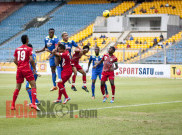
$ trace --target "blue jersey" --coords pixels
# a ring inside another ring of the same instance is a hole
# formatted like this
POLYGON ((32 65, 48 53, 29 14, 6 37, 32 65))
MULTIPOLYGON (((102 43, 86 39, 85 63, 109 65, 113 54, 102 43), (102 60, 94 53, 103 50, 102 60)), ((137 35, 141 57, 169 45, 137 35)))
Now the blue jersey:
POLYGON ((55 46, 58 44, 59 38, 58 40, 57 36, 54 35, 53 38, 50 38, 48 35, 45 39, 45 47, 49 49, 51 52, 54 48, 55 50, 55 46))
POLYGON ((68 40, 68 42, 66 42, 62 40, 61 39, 61 43, 65 46, 68 51, 69 51, 71 57, 71 51, 73 46, 75 47, 79 47, 78 46, 75 41, 71 40, 68 40))
MULTIPOLYGON (((36 56, 36 54, 32 54, 33 60, 35 64, 35 67, 37 65, 36 56)), ((31 64, 30 63, 31 69, 33 72, 33 68, 31 64)))
MULTIPOLYGON (((97 55, 91 55, 89 61, 90 62, 94 61, 93 62, 93 66, 99 62, 102 58, 104 56, 100 55, 96 56, 97 55)), ((92 70, 98 72, 96 71, 101 72, 102 72, 103 67, 103 63, 101 63, 101 64, 97 66, 97 67, 92 69, 92 70)))

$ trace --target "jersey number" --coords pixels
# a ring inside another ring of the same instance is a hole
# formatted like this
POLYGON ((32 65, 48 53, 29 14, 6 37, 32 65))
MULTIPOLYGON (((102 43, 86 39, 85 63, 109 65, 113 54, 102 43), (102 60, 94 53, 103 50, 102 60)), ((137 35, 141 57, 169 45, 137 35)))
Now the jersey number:
POLYGON ((19 51, 17 52, 18 54, 18 62, 19 60, 24 61, 25 59, 25 51, 19 51))

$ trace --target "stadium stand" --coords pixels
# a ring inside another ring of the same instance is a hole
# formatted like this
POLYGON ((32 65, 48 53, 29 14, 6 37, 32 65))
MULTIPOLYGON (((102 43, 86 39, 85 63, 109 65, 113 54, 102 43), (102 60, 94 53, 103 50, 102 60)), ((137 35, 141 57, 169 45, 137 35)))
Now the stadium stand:
POLYGON ((108 0, 91 0, 93 1, 85 0, 72 0, 67 3, 69 4, 101 4, 112 3, 108 0))
POLYGON ((114 8, 110 11, 110 16, 114 16, 121 15, 127 11, 128 10, 135 6, 135 2, 131 1, 124 1, 124 2, 114 8))
POLYGON ((0 34, 1 39, 0 43, 1 43, 6 40, 13 36, 17 33, 23 30, 23 26, 34 18, 38 16, 43 16, 47 14, 49 12, 54 8, 60 4, 60 2, 43 2, 39 3, 33 2, 24 6, 15 12, 10 16, 1 22, 0 29, 1 29, 0 34))
POLYGON ((143 2, 141 5, 134 9, 133 15, 134 14, 171 14, 180 16, 182 19, 182 11, 181 13, 182 1, 180 0, 156 0, 152 2, 143 2))

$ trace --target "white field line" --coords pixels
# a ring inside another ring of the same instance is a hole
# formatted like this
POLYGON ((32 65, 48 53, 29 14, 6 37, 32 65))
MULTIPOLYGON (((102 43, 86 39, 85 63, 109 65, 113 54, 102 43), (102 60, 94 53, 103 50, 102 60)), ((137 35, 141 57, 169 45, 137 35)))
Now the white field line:
MULTIPOLYGON (((105 109, 120 108, 135 107, 142 106, 157 105, 163 104, 178 103, 182 103, 182 101, 172 101, 168 102, 163 102, 153 103, 139 104, 128 105, 118 106, 103 107, 101 108, 92 108, 88 109, 90 108, 86 109, 80 109, 83 110, 101 110, 105 109)), ((44 113, 40 113, 43 114, 55 114, 55 112, 46 112, 44 113)), ((0 118, 6 118, 6 116, 0 116, 0 118)), ((73 110, 75 111, 71 111, 74 112, 79 112, 79 110, 73 110)), ((24 117, 24 116, 25 115, 21 116, 24 117)), ((16 117, 15 115, 14 117, 16 117)))

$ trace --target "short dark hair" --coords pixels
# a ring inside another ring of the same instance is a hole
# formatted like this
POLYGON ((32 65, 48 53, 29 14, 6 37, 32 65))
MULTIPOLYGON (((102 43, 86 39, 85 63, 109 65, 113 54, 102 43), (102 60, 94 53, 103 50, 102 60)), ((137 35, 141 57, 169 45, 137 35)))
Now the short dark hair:
POLYGON ((51 31, 51 30, 55 31, 55 29, 54 28, 50 28, 49 31, 51 31))
POLYGON ((61 49, 65 50, 65 46, 61 43, 61 45, 60 43, 58 47, 61 49))
POLYGON ((97 46, 96 45, 95 49, 99 49, 99 50, 101 49, 97 46))
POLYGON ((89 50, 90 49, 88 45, 86 45, 82 48, 84 49, 88 49, 89 50))
POLYGON ((21 40, 23 44, 27 43, 28 37, 27 35, 22 35, 21 40))
POLYGON ((115 49, 116 50, 114 46, 109 47, 112 48, 115 53, 115 49))
POLYGON ((28 44, 29 47, 33 48, 32 44, 28 44))

